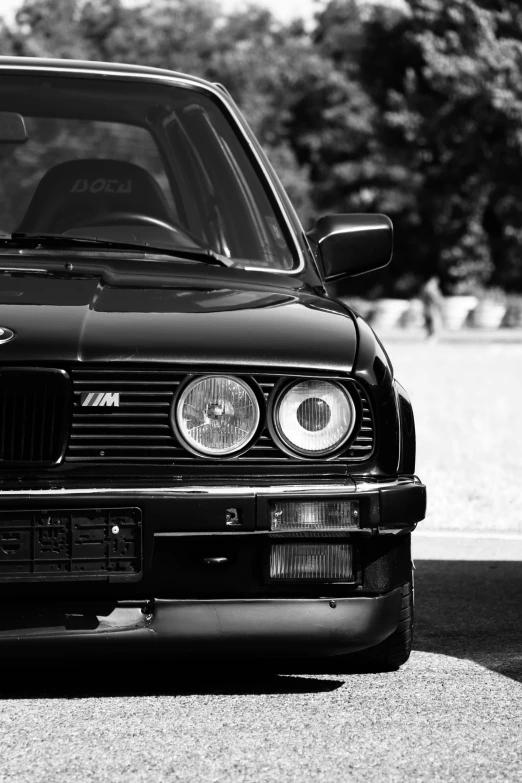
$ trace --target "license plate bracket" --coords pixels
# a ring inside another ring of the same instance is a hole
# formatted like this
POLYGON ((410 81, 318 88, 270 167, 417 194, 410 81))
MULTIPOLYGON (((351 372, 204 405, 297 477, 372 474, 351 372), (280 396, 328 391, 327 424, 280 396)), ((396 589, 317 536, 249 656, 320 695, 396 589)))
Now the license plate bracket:
POLYGON ((138 581, 142 576, 142 514, 139 508, 60 509, 0 511, 0 582, 99 581, 119 582, 138 581))

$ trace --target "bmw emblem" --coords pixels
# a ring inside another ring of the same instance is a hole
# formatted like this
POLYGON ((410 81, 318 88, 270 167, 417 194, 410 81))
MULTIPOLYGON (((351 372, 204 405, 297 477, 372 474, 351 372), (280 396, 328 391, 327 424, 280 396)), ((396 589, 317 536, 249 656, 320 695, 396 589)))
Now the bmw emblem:
POLYGON ((15 337, 15 333, 11 329, 4 327, 0 327, 0 345, 6 343, 10 341, 15 337))

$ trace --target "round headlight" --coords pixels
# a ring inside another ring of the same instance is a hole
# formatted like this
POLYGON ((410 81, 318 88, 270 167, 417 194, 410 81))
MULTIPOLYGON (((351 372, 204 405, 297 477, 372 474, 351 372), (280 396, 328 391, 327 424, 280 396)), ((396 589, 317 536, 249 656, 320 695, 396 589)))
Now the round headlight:
POLYGON ((208 455, 226 455, 242 449, 253 437, 259 424, 259 406, 255 395, 251 388, 241 380, 227 376, 206 376, 192 381, 182 392, 176 406, 176 420, 179 431, 189 446, 198 452, 208 455))
POLYGON ((347 440, 353 429, 355 422, 355 408, 351 397, 342 387, 332 382, 317 380, 307 380, 294 384, 283 393, 276 404, 274 412, 275 426, 280 437, 294 450, 309 454, 327 453, 337 449, 347 440))

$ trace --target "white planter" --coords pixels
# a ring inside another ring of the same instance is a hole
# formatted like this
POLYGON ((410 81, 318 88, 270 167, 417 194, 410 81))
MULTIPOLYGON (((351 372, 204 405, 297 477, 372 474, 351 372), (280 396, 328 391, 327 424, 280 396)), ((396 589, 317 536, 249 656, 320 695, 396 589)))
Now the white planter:
POLYGON ((477 297, 470 295, 463 295, 459 296, 451 296, 444 299, 442 306, 442 315, 445 328, 449 330, 458 330, 462 328, 470 312, 474 310, 477 305, 477 297))
POLYGON ((494 329, 499 328, 506 313, 507 306, 498 302, 484 300, 479 302, 472 315, 473 326, 482 329, 494 329))
POLYGON ((522 308, 519 303, 515 304, 511 303, 507 308, 505 316, 502 325, 511 328, 522 328, 522 308))
POLYGON ((422 301, 419 299, 415 298, 410 301, 408 308, 401 317, 399 323, 400 326, 406 329, 416 329, 425 327, 424 307, 422 301))
POLYGON ((371 324, 374 329, 388 329, 397 327, 399 321, 408 309, 410 305, 409 300, 403 299, 382 299, 377 301, 371 315, 371 324))

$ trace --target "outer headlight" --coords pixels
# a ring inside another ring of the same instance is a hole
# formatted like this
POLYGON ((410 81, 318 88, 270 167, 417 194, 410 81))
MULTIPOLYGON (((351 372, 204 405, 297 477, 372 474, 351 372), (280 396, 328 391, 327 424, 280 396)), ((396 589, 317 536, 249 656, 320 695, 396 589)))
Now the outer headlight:
POLYGON ((332 382, 319 380, 306 380, 294 384, 283 393, 276 402, 274 409, 274 424, 281 439, 293 450, 308 455, 325 454, 336 450, 349 438, 355 423, 355 408, 351 397, 342 387, 332 382))
POLYGON ((190 447, 203 454, 216 456, 230 454, 240 450, 253 438, 259 423, 260 414, 258 402, 252 389, 240 379, 228 376, 204 376, 193 381, 182 391, 176 406, 176 421, 179 432, 190 447))

